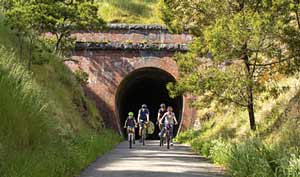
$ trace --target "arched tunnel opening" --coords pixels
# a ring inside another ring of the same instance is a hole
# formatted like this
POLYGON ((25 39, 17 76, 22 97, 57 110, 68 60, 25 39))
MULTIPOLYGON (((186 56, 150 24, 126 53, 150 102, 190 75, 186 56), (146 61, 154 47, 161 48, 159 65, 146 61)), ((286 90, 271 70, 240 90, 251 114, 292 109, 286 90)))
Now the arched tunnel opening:
MULTIPOLYGON (((174 127, 174 137, 177 133, 182 118, 183 104, 183 97, 179 96, 173 99, 169 95, 168 91, 166 87, 167 83, 172 82, 176 82, 176 80, 170 73, 158 68, 148 67, 146 68, 138 69, 129 74, 121 83, 118 89, 116 99, 116 106, 120 122, 122 128, 127 117, 128 112, 134 112, 135 118, 137 119, 138 110, 140 109, 142 104, 147 104, 148 108, 150 112, 150 120, 156 125, 155 130, 153 134, 147 136, 147 139, 159 139, 158 135, 159 129, 156 124, 157 120, 157 114, 161 103, 164 103, 168 106, 172 106, 177 119, 179 124, 174 127)), ((138 132, 136 128, 136 137, 139 139, 138 132)), ((123 129, 124 135, 126 135, 126 131, 127 130, 123 129)))

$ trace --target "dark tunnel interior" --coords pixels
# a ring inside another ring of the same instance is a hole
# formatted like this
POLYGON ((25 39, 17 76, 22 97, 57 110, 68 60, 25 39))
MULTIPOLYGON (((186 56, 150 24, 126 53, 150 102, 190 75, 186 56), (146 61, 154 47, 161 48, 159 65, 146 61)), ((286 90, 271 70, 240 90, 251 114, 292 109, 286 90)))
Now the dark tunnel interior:
MULTIPOLYGON (((116 100, 118 114, 120 119, 121 126, 122 128, 127 117, 128 112, 133 111, 136 119, 137 118, 137 114, 142 104, 147 104, 148 108, 150 112, 150 120, 156 125, 157 114, 160 104, 164 103, 168 106, 172 106, 177 119, 179 123, 174 129, 174 133, 176 134, 181 121, 181 117, 183 104, 183 100, 182 96, 177 97, 173 99, 169 97, 168 90, 167 92, 166 85, 167 83, 176 81, 172 75, 167 72, 157 68, 147 67, 132 72, 123 80, 118 89, 116 100)), ((147 139, 158 139, 158 126, 156 126, 154 134, 147 136, 147 139)), ((136 128, 136 137, 139 138, 138 135, 136 128)), ((124 128, 124 135, 126 135, 126 131, 124 128)))

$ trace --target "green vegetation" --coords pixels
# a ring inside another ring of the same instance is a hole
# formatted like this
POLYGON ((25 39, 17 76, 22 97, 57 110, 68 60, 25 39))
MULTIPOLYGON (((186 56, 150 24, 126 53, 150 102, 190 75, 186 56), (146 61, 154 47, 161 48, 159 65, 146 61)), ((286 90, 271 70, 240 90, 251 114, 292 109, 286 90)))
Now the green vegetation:
POLYGON ((13 31, 6 27, 3 17, 0 15, 0 108, 0 174, 4 177, 50 177, 73 176, 78 174, 82 168, 86 167, 90 163, 98 156, 112 149, 120 140, 120 136, 110 130, 104 129, 102 118, 93 102, 86 97, 80 84, 72 73, 63 63, 61 58, 53 54, 50 46, 42 41, 36 41, 32 50, 33 59, 30 73, 28 70, 27 64, 30 56, 28 46, 30 45, 28 40, 24 40, 24 43, 21 62, 19 57, 20 53, 18 45, 18 40, 13 31))
MULTIPOLYGON (((294 177, 299 176, 300 172, 300 136, 300 114, 299 110, 300 104, 300 92, 299 88, 300 84, 299 76, 296 77, 284 78, 278 83, 282 86, 286 85, 293 86, 288 90, 281 94, 275 99, 271 97, 267 100, 262 99, 257 102, 257 129, 254 134, 247 126, 247 114, 246 110, 241 109, 230 106, 220 108, 217 104, 212 103, 210 108, 199 111, 200 122, 201 127, 182 133, 177 137, 177 141, 190 144, 195 151, 204 156, 211 158, 214 163, 225 167, 228 174, 234 177, 258 176, 294 177)), ((262 93, 267 96, 268 92, 262 93)))
POLYGON ((173 32, 180 32, 189 27, 189 31, 195 36, 194 41, 190 46, 190 51, 185 54, 178 54, 176 59, 180 72, 179 83, 167 85, 172 96, 185 93, 193 94, 198 99, 192 103, 199 111, 201 126, 199 130, 191 130, 181 134, 177 139, 181 142, 190 143, 195 151, 210 158, 216 163, 226 167, 228 174, 234 177, 271 177, 275 176, 290 177, 300 176, 300 130, 300 119, 299 60, 299 42, 300 26, 299 15, 300 2, 293 0, 280 0, 270 1, 266 0, 242 1, 236 0, 220 2, 219 0, 201 1, 193 0, 189 1, 173 0, 164 0, 161 6, 164 21, 173 32))
MULTIPOLYGON (((57 53, 64 54, 64 52, 69 52, 71 48, 72 50, 74 39, 71 38, 71 32, 75 30, 100 30, 105 27, 105 23, 98 15, 98 9, 96 4, 88 0, 74 1, 59 1, 45 0, 41 2, 31 1, 9 0, 0 0, 1 9, 4 13, 7 19, 7 23, 14 31, 17 37, 20 48, 21 58, 22 58, 23 41, 27 40, 29 55, 29 65, 28 63, 29 69, 32 63, 32 52, 34 45, 40 37, 46 33, 51 33, 53 38, 50 40, 53 44, 53 50, 57 53)), ((50 37, 48 36, 48 41, 50 37)))
POLYGON ((177 62, 180 68, 181 79, 176 86, 170 85, 169 86, 175 96, 179 93, 186 92, 191 92, 196 94, 202 99, 201 103, 206 107, 205 103, 210 103, 211 100, 215 100, 224 105, 234 104, 248 110, 250 128, 256 131, 255 108, 256 101, 259 97, 261 92, 266 91, 272 92, 276 95, 285 89, 267 83, 276 82, 280 77, 284 77, 287 73, 292 74, 299 70, 299 39, 292 36, 299 36, 300 32, 300 25, 298 9, 300 5, 299 1, 289 0, 277 0, 273 2, 257 0, 258 1, 230 1, 223 3, 217 0, 207 1, 192 1, 183 3, 181 0, 166 0, 162 7, 165 22, 173 31, 181 31, 187 27, 190 27, 190 32, 195 35, 194 43, 190 47, 191 51, 187 54, 178 55, 177 62))
POLYGON ((98 0, 96 1, 99 5, 99 13, 102 18, 108 22, 113 23, 121 23, 142 24, 163 24, 162 20, 160 18, 159 4, 159 0, 98 0))

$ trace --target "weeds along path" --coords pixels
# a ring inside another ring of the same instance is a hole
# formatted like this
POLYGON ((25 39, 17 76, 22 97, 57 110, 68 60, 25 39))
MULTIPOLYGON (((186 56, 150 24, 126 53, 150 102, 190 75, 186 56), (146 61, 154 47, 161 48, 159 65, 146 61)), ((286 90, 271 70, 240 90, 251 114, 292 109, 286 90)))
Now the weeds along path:
POLYGON ((159 141, 146 141, 147 145, 143 146, 138 143, 131 149, 128 148, 128 142, 124 142, 117 146, 115 150, 108 154, 99 158, 92 164, 83 171, 80 177, 159 177, 197 177, 195 176, 204 177, 209 177, 222 176, 222 170, 216 167, 207 160, 191 152, 190 148, 188 146, 176 144, 176 145, 167 150, 166 146, 159 147, 159 141))

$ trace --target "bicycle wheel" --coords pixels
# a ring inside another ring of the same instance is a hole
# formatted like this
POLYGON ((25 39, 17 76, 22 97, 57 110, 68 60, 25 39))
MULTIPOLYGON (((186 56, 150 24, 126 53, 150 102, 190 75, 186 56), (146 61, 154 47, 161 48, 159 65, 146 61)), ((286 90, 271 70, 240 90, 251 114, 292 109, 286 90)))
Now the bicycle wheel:
POLYGON ((163 140, 163 136, 161 136, 160 139, 160 146, 163 146, 164 144, 163 140))
POLYGON ((135 144, 135 135, 133 135, 133 144, 135 144))
POLYGON ((142 141, 143 147, 145 144, 145 135, 146 137, 145 133, 145 129, 143 127, 142 132, 142 141))
POLYGON ((169 131, 167 131, 166 137, 167 145, 167 149, 170 149, 170 140, 169 131))
POLYGON ((130 150, 132 147, 132 139, 130 137, 129 146, 130 150))
POLYGON ((132 135, 130 133, 129 138, 129 147, 131 150, 132 146, 132 135))

